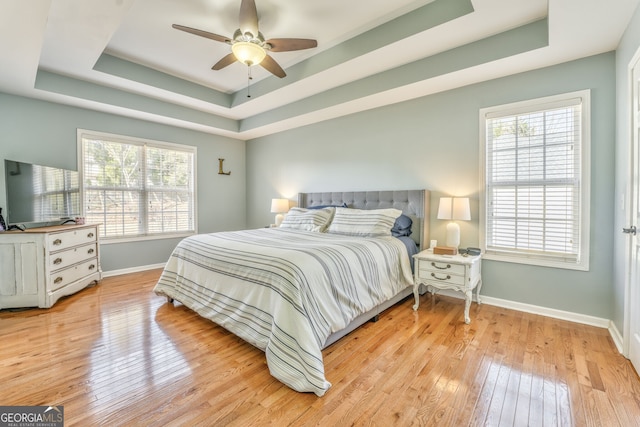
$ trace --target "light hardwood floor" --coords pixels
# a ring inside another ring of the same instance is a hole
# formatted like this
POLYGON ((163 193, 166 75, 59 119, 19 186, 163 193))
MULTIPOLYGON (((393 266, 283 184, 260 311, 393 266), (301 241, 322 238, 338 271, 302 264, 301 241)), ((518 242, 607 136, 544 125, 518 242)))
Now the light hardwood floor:
POLYGON ((617 352, 606 330, 486 305, 472 305, 470 326, 463 323, 463 301, 443 296, 423 295, 419 312, 413 312, 411 298, 387 310, 377 323, 368 323, 323 351, 327 378, 334 385, 323 398, 295 392, 270 377, 263 353, 179 304, 171 305, 151 291, 160 274, 159 270, 113 277, 60 301, 50 310, 0 311, 0 405, 64 405, 66 426, 151 426, 354 425, 399 426, 409 425, 478 426, 640 426, 640 380, 628 361, 617 352))

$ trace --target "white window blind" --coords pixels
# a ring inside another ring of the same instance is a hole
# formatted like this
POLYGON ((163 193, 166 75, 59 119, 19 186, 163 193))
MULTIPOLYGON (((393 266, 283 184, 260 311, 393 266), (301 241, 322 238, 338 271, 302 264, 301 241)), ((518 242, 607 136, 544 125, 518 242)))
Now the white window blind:
POLYGON ((484 215, 484 249, 487 254, 545 262, 577 265, 584 264, 589 230, 584 230, 585 193, 588 189, 583 168, 584 144, 584 126, 583 119, 584 97, 572 97, 517 106, 516 108, 486 112, 485 119, 484 181, 485 185, 484 215))
POLYGON ((105 134, 83 132, 78 135, 81 148, 83 202, 86 222, 101 223, 100 231, 103 238, 123 238, 195 233, 195 148, 105 134))

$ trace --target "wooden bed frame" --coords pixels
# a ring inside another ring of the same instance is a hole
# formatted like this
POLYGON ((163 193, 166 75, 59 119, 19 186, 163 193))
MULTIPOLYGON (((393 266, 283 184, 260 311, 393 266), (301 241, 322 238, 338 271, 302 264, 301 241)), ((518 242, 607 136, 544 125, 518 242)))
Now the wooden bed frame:
MULTIPOLYGON (((338 206, 345 204, 350 208, 361 209, 374 209, 393 208, 400 209, 413 220, 412 232, 411 236, 420 249, 428 247, 429 235, 430 192, 426 190, 402 190, 398 191, 377 191, 298 193, 298 206, 304 208, 329 205, 338 206)), ((377 320, 378 315, 388 308, 414 293, 412 287, 408 287, 394 297, 366 313, 359 316, 344 329, 336 332, 329 337, 322 348, 327 347, 363 324, 373 319, 377 320)))

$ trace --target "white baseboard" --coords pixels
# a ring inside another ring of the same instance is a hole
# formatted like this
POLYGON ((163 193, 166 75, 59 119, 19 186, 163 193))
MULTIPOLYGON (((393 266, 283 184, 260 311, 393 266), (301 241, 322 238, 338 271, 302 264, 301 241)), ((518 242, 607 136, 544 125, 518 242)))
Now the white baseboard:
POLYGON ((480 296, 483 303, 521 311, 574 322, 607 329, 619 353, 624 355, 623 346, 623 338, 612 320, 576 313, 542 307, 489 297, 480 296))
POLYGON ((115 270, 107 271, 103 271, 103 277, 108 277, 120 275, 145 271, 155 269, 164 268, 165 263, 159 263, 161 264, 156 264, 143 266, 139 266, 130 268, 115 270))
POLYGON ((626 357, 628 356, 624 354, 624 347, 623 343, 624 341, 622 336, 615 325, 613 321, 610 321, 608 329, 613 341, 617 348, 620 353, 626 357))
MULTIPOLYGON (((588 325, 608 329, 619 351, 622 347, 619 343, 623 340, 611 320, 587 315, 528 304, 507 300, 481 295, 482 304, 486 304, 549 317, 588 325)), ((449 290, 441 290, 436 293, 461 299, 465 298, 461 293, 449 290)), ((476 298, 475 292, 473 296, 475 302, 476 298)))
POLYGON ((610 324, 610 320, 582 314, 560 310, 539 306, 495 298, 481 295, 482 303, 516 310, 529 313, 536 314, 558 319, 570 321, 602 328, 608 328, 610 324))

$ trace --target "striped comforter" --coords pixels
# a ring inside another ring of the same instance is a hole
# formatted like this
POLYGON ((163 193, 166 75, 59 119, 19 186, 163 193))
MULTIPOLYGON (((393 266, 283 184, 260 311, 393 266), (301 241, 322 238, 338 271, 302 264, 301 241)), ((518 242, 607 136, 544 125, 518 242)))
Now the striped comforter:
POLYGON ((294 390, 322 395, 332 386, 325 378, 321 349, 329 335, 344 328, 356 317, 380 304, 412 284, 410 263, 404 243, 392 237, 370 238, 341 236, 333 234, 281 229, 259 229, 198 235, 184 239, 174 250, 154 290, 158 294, 173 298, 264 351, 271 374, 294 390))

